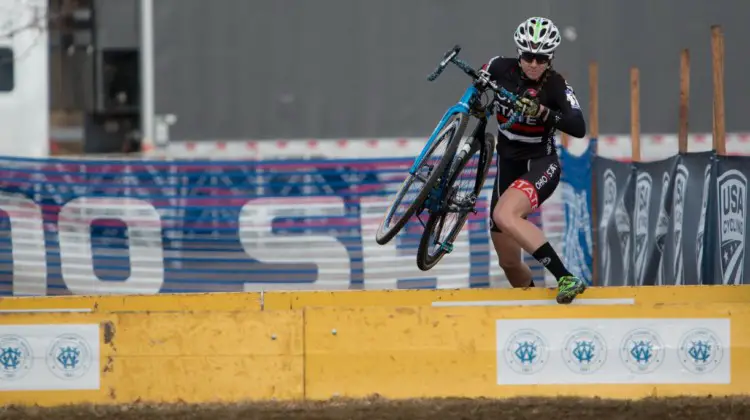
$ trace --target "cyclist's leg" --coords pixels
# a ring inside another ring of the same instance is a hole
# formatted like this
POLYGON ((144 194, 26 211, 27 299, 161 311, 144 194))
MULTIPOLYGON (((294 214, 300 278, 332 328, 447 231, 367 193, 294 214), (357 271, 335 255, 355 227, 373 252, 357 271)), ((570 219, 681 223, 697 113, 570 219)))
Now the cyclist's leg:
MULTIPOLYGON (((522 248, 514 238, 508 234, 501 231, 491 217, 490 220, 490 234, 498 259, 499 265, 503 270, 508 280, 513 287, 533 287, 532 273, 529 267, 522 259, 522 248)), ((514 180, 522 173, 517 170, 518 163, 510 161, 501 163, 498 158, 497 173, 493 188, 493 192, 490 207, 490 215, 492 215, 497 203, 498 199, 509 187, 514 180)), ((526 168, 521 167, 522 170, 526 168)))
POLYGON ((528 161, 528 172, 512 183, 509 189, 500 196, 497 205, 492 214, 494 220, 501 230, 513 236, 523 249, 531 254, 557 278, 559 289, 557 301, 561 303, 570 303, 576 295, 585 291, 585 284, 570 273, 565 267, 558 255, 549 243, 543 231, 537 226, 525 219, 528 214, 535 210, 552 195, 560 180, 560 165, 558 157, 554 155, 528 161))

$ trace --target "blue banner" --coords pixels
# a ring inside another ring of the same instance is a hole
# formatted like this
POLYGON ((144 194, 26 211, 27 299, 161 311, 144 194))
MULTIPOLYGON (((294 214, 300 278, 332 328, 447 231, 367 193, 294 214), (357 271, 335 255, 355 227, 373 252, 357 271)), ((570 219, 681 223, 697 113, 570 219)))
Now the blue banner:
POLYGON ((597 177, 598 224, 599 228, 598 259, 599 275, 602 285, 629 286, 656 285, 734 285, 745 284, 745 275, 750 269, 750 259, 745 251, 745 244, 750 231, 747 226, 748 182, 750 175, 750 158, 742 156, 719 156, 712 152, 677 154, 662 160, 634 163, 625 163, 599 157, 594 160, 597 177))
POLYGON ((584 153, 580 156, 571 155, 565 148, 560 148, 561 165, 563 169, 560 186, 562 190, 565 218, 562 252, 564 263, 571 273, 586 281, 590 286, 593 281, 593 220, 591 216, 592 212, 592 167, 594 160, 596 139, 591 139, 584 153))
MULTIPOLYGON (((291 161, 177 161, 81 160, 65 159, 43 160, 3 158, 0 173, 0 295, 117 294, 139 293, 241 291, 281 289, 353 289, 507 287, 488 234, 488 209, 495 172, 494 166, 473 214, 455 243, 455 250, 426 273, 416 268, 415 255, 422 226, 416 218, 391 242, 383 247, 374 242, 375 232, 391 197, 404 178, 412 159, 301 160, 291 161)), ((529 255, 524 256, 541 284, 546 272, 529 255)), ((542 213, 558 211, 551 206, 538 211, 528 218, 544 229, 542 213)))

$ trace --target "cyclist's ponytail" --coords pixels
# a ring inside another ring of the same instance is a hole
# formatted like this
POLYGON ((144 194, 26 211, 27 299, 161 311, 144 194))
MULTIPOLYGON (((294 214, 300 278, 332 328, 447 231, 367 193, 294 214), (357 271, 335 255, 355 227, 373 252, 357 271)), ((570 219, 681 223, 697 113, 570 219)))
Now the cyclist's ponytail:
POLYGON ((538 92, 541 92, 542 89, 546 83, 548 79, 552 73, 556 73, 552 66, 552 62, 550 61, 548 65, 548 67, 545 71, 539 83, 539 87, 538 92))

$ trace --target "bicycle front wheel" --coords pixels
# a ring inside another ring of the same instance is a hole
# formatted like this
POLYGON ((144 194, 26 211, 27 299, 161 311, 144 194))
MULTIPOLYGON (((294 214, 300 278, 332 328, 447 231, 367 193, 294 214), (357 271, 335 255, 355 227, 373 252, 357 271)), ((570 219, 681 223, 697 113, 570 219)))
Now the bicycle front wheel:
POLYGON ((376 234, 376 242, 381 245, 388 243, 406 224, 415 213, 421 212, 430 192, 441 179, 454 156, 469 120, 469 115, 461 113, 455 113, 450 117, 439 131, 434 141, 421 159, 419 160, 415 174, 409 174, 400 187, 391 204, 386 211, 376 234))

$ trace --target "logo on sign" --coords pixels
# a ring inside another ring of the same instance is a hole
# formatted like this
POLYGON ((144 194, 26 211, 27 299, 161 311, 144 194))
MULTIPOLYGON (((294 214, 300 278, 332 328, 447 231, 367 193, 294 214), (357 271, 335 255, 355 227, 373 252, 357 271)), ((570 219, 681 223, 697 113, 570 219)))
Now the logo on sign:
POLYGON ((719 188, 719 233, 721 240, 721 276, 724 284, 741 284, 743 271, 745 263, 745 207, 747 199, 747 179, 740 171, 733 169, 722 173, 717 181, 719 188))
POLYGON ((607 356, 607 349, 604 338, 595 331, 585 329, 573 332, 566 339, 562 351, 562 357, 567 366, 575 373, 587 374, 595 372, 605 363, 607 356))
POLYGON ((673 256, 673 273, 675 284, 679 285, 684 283, 684 273, 682 236, 685 198, 686 188, 689 176, 689 171, 684 165, 679 164, 676 170, 673 198, 673 215, 672 222, 674 251, 673 256))
POLYGON ((602 247, 601 257, 603 270, 602 283, 606 287, 610 282, 611 266, 611 246, 607 237, 609 222, 614 212, 617 195, 617 190, 616 177, 614 173, 611 169, 605 169, 603 176, 603 194, 602 217, 599 224, 600 238, 600 243, 602 247))
POLYGON ((666 203, 670 180, 670 175, 666 171, 663 176, 659 212, 656 225, 654 239, 659 261, 657 275, 656 284, 660 285, 664 283, 664 266, 663 255, 665 242, 669 227, 669 216, 666 210, 666 203))
POLYGON ((635 214, 635 277, 638 285, 642 285, 644 279, 647 249, 649 237, 649 215, 651 200, 651 194, 653 182, 651 176, 647 173, 643 172, 638 174, 636 185, 635 214))
POLYGON ((82 377, 89 369, 93 361, 92 353, 87 342, 81 337, 75 334, 64 334, 55 339, 48 350, 46 360, 49 370, 58 377, 64 379, 76 379, 82 377))
POLYGON ((622 259, 622 269, 623 283, 627 283, 629 279, 631 263, 631 219, 628 211, 625 205, 625 194, 618 201, 615 211, 615 224, 621 249, 622 259))
POLYGON ((505 361, 514 371, 520 374, 533 374, 539 372, 545 365, 547 361, 548 349, 547 344, 539 332, 531 329, 522 329, 511 335, 505 346, 505 361))
POLYGON ((19 336, 15 335, 5 335, 0 337, 0 380, 13 380, 18 379, 26 375, 31 368, 33 363, 33 357, 30 345, 26 340, 19 336))
POLYGON ((708 373, 715 369, 721 362, 723 358, 723 348, 718 338, 712 331, 702 328, 689 331, 681 340, 678 350, 679 358, 683 366, 691 372, 698 374, 708 373))
POLYGON ((743 282, 745 228, 747 181, 744 175, 736 170, 730 170, 723 173, 717 180, 719 193, 720 236, 721 248, 720 264, 721 268, 723 284, 739 284, 743 282))
POLYGON ((585 189, 577 192, 573 186, 566 182, 562 182, 562 196, 564 204, 565 220, 565 230, 563 236, 563 259, 570 272, 588 283, 592 281, 591 269, 588 262, 593 248, 592 243, 591 220, 588 208, 587 193, 585 189))
POLYGON ((656 333, 648 329, 637 329, 627 333, 620 347, 620 355, 622 361, 628 369, 635 373, 642 374, 647 374, 653 372, 660 366, 664 359, 665 350, 661 339, 656 333))
POLYGON ((709 194, 711 165, 710 164, 706 166, 704 173, 704 180, 701 211, 696 239, 696 249, 697 273, 698 283, 702 284, 703 257, 704 251, 704 234, 705 228, 709 194))

